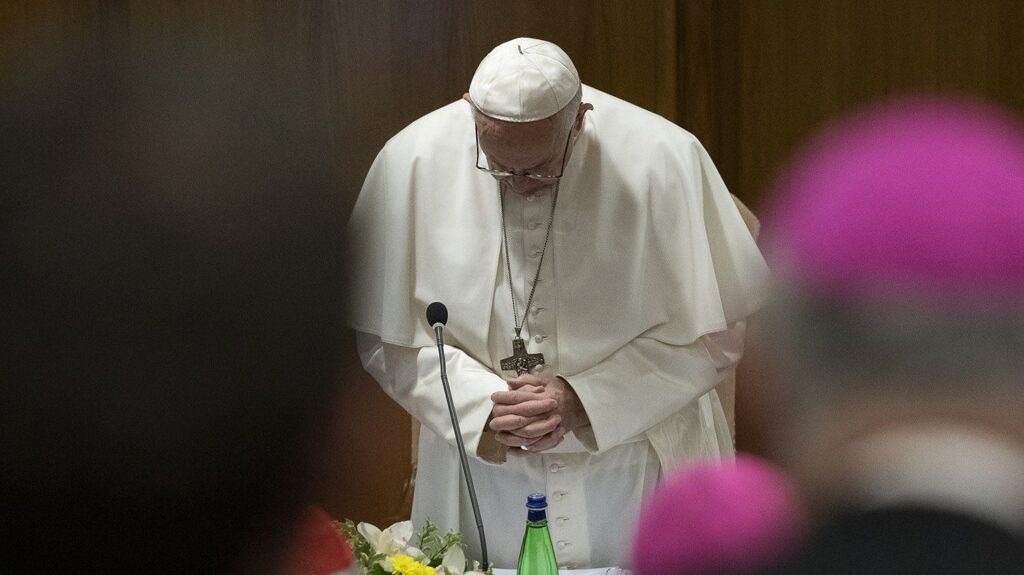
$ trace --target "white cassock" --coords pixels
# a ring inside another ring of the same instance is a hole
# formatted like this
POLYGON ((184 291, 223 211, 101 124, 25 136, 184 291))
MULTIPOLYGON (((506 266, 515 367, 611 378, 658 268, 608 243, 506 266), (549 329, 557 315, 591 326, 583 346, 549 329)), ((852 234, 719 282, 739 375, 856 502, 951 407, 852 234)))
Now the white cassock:
POLYGON ((479 543, 442 388, 433 331, 426 323, 425 309, 432 301, 444 301, 450 314, 446 335, 447 369, 486 529, 490 559, 496 567, 514 568, 525 526, 525 497, 534 492, 547 493, 549 525, 559 565, 569 568, 627 565, 631 526, 641 501, 664 470, 694 459, 733 457, 732 441, 714 386, 732 374, 742 352, 743 320, 759 306, 767 273, 765 264, 707 153, 692 135, 659 116, 584 85, 584 100, 593 104, 561 182, 551 237, 523 335, 530 353, 542 352, 549 367, 569 381, 587 411, 591 425, 572 433, 553 451, 509 458, 484 427, 492 406, 489 395, 508 388, 500 372, 500 360, 510 355, 514 322, 502 242, 501 209, 506 219, 514 291, 521 315, 539 261, 553 194, 551 187, 528 197, 506 192, 502 209, 495 179, 475 169, 474 127, 470 104, 461 100, 422 117, 390 140, 374 162, 357 202, 348 231, 357 269, 351 318, 365 367, 394 399, 422 423, 413 513, 417 525, 424 519, 465 534, 469 559, 480 558, 479 543))

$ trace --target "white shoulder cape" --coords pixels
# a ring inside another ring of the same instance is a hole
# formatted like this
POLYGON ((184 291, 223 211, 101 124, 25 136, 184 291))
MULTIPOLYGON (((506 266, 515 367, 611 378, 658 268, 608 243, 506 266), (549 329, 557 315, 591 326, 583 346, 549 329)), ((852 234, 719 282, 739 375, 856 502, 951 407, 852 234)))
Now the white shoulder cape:
MULTIPOLYGON (((586 343, 570 347, 578 352, 561 355, 561 373, 573 373, 594 365, 639 335, 674 345, 685 345, 746 317, 760 305, 767 275, 765 263, 710 158, 695 137, 667 120, 595 89, 584 87, 584 101, 594 104, 563 177, 552 236, 554 269, 558 287, 559 341, 586 343)), ((474 127, 469 103, 459 100, 419 119, 391 139, 377 157, 364 183, 348 228, 355 269, 350 323, 355 330, 379 336, 384 342, 410 347, 433 346, 434 338, 424 311, 432 301, 443 301, 449 308, 448 341, 488 366, 487 342, 496 280, 504 270, 500 259, 501 225, 495 180, 474 168, 474 127)))

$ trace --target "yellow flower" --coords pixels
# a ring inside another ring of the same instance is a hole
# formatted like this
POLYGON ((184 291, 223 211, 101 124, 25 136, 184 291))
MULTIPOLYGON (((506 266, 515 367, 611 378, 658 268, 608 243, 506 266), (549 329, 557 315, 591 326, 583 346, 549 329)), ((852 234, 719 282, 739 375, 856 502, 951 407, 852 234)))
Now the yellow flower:
POLYGON ((435 575, 435 569, 417 561, 408 555, 401 554, 389 557, 392 568, 392 573, 399 575, 435 575))

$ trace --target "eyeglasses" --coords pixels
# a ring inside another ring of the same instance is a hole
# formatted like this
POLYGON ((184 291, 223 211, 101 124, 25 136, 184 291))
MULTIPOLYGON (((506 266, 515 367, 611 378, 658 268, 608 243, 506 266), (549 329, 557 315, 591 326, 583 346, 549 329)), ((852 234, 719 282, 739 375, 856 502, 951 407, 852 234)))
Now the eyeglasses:
POLYGON ((572 137, 572 132, 571 128, 566 139, 560 170, 557 175, 548 175, 532 173, 526 170, 520 172, 493 170, 481 165, 481 151, 479 139, 479 129, 475 125, 476 149, 476 168, 494 177, 499 180, 504 180, 513 177, 524 177, 547 183, 551 183, 557 181, 563 176, 565 165, 567 161, 569 145, 572 137))

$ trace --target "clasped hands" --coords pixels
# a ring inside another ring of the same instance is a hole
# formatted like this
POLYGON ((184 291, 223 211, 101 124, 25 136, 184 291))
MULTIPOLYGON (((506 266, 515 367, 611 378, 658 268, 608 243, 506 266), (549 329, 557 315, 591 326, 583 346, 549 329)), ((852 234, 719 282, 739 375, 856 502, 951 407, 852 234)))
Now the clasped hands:
POLYGON ((496 435, 497 441, 514 449, 509 453, 523 454, 548 450, 560 444, 566 434, 589 423, 586 412, 576 393, 565 380, 551 373, 543 371, 523 374, 508 381, 509 390, 496 392, 491 395, 493 406, 488 426, 496 435))

